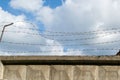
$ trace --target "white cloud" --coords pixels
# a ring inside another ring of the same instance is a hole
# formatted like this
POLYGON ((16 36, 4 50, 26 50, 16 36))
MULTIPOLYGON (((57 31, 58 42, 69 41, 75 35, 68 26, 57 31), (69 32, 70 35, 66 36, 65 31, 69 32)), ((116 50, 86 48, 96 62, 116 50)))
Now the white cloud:
POLYGON ((23 9, 27 11, 35 11, 42 7, 43 3, 43 1, 41 0, 11 0, 10 4, 13 8, 18 9, 23 9))
POLYGON ((36 16, 37 15, 36 19, 42 21, 44 23, 49 23, 44 25, 48 26, 46 25, 50 26, 48 25, 55 22, 53 21, 54 19, 53 10, 49 7, 43 7, 37 12, 36 16))
POLYGON ((85 54, 81 51, 78 49, 69 49, 65 52, 67 56, 68 55, 77 56, 75 55, 80 56, 78 55, 84 56, 85 54))
POLYGON ((2 10, 1 6, 0 9, 0 19, 1 17, 0 22, 8 22, 17 21, 21 21, 25 19, 25 16, 23 15, 15 16, 11 14, 6 11, 2 10), (5 17, 6 16, 8 17, 5 17))

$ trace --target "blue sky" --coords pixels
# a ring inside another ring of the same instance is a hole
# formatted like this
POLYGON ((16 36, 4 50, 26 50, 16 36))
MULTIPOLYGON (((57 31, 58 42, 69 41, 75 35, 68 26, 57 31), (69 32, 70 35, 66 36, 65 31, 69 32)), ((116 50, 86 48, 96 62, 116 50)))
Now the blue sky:
POLYGON ((15 10, 11 7, 10 6, 9 4, 10 0, 0 0, 0 6, 1 6, 3 10, 7 11, 15 15, 19 15, 23 13, 23 12, 19 10, 15 10))
MULTIPOLYGON (((4 10, 9 12, 15 15, 18 15, 24 13, 20 10, 13 9, 12 6, 11 8, 9 4, 10 0, 0 0, 0 5, 4 10)), ((52 8, 56 8, 57 6, 61 6, 62 4, 62 0, 48 0, 44 0, 44 6, 48 6, 52 8)), ((66 0, 63 0, 64 1, 66 0)))
MULTIPOLYGON (((119 49, 119 45, 120 41, 118 37, 119 37, 120 19, 119 20, 120 14, 120 10, 119 12, 120 7, 119 5, 120 1, 118 0, 91 0, 87 1, 81 0, 0 0, 0 21, 1 25, 5 25, 6 24, 2 22, 14 22, 14 25, 11 25, 11 27, 6 28, 6 31, 4 35, 1 43, 0 48, 1 55, 54 55, 114 55, 119 49)), ((0 27, 0 32, 2 31, 2 27, 0 27)))
MULTIPOLYGON (((25 14, 27 16, 28 20, 30 20, 34 19, 34 17, 31 13, 27 13, 27 12, 21 10, 15 9, 12 8, 9 3, 10 3, 10 0, 0 0, 0 6, 1 6, 3 10, 7 11, 12 14, 16 15, 25 14)), ((62 1, 60 0, 44 0, 44 6, 48 6, 54 9, 55 8, 58 6, 61 6, 62 5, 62 1)))
POLYGON ((61 6, 62 4, 62 0, 43 0, 45 1, 44 6, 50 6, 52 8, 56 8, 57 6, 61 6))

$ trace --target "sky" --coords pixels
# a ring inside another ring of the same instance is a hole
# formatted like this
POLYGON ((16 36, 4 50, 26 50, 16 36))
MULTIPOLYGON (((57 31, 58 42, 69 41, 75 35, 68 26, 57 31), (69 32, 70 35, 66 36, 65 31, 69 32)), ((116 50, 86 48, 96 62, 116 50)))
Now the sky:
POLYGON ((114 55, 119 51, 120 47, 119 48, 120 40, 119 36, 120 34, 120 0, 67 0, 0 0, 0 34, 2 34, 3 27, 8 24, 13 23, 12 25, 6 27, 1 41, 0 44, 0 55, 53 55, 60 55, 58 56, 67 55, 82 56, 89 55, 87 56, 96 55, 114 55))

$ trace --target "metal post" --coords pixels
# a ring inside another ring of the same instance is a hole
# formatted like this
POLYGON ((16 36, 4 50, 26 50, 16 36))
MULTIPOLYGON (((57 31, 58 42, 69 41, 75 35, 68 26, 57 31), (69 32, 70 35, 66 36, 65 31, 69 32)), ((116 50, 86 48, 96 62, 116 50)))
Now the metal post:
POLYGON ((0 38, 0 43, 2 40, 2 38, 6 27, 13 25, 15 23, 9 23, 11 24, 4 25, 0 38))

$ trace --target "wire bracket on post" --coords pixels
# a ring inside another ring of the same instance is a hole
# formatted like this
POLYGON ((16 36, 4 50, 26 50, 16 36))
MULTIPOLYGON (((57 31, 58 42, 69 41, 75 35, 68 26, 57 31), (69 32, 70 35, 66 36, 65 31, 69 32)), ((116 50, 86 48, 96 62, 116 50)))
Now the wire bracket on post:
POLYGON ((2 32, 0 38, 0 43, 2 40, 2 38, 6 27, 13 25, 15 23, 9 23, 11 24, 4 25, 3 30, 2 28, 2 32))

